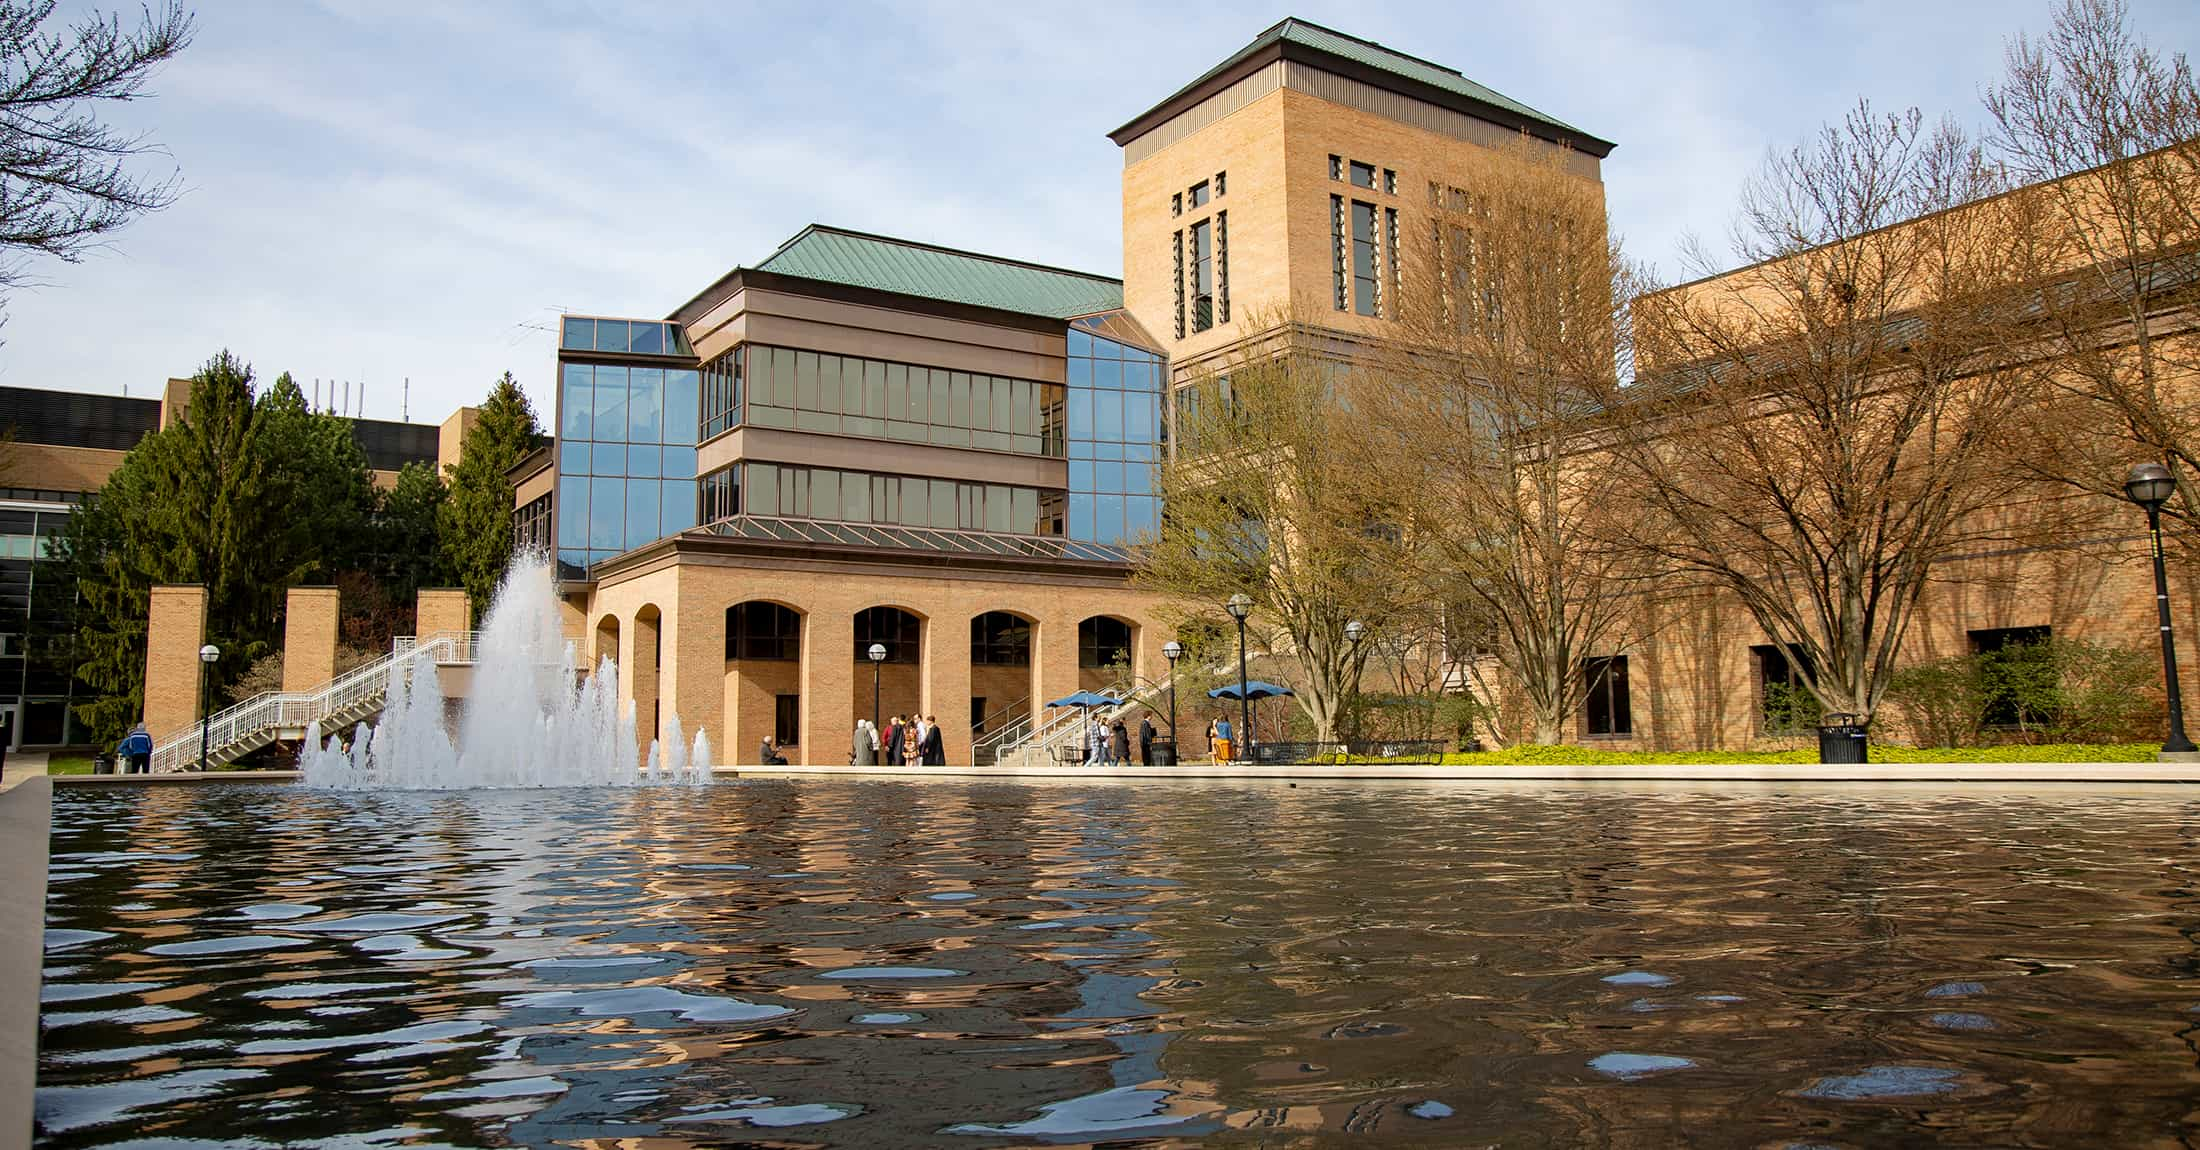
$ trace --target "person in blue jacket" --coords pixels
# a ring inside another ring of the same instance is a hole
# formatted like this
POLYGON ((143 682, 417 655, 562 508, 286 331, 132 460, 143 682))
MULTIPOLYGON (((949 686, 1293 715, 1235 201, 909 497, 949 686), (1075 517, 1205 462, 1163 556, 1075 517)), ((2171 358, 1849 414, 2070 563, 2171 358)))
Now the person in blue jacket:
POLYGON ((141 722, 131 730, 117 746, 118 757, 126 765, 124 773, 149 773, 154 744, 147 728, 141 722))

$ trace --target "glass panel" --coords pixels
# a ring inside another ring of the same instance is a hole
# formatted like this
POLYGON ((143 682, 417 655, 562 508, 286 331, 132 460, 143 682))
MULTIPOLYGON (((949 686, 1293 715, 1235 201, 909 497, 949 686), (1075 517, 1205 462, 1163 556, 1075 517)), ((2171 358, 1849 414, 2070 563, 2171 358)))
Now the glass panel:
POLYGON ((842 487, 842 502, 841 519, 853 522, 869 522, 872 516, 871 497, 874 478, 858 474, 851 474, 846 477, 842 487))
POLYGON ((815 410, 828 413, 838 413, 843 410, 842 397, 842 358, 835 355, 821 355, 818 360, 819 369, 818 397, 815 410))
POLYGON ((692 369, 671 369, 666 372, 666 390, 664 410, 664 443, 690 445, 696 442, 698 426, 698 403, 699 373, 692 369))
POLYGON ((559 548, 583 548, 587 545, 589 480, 577 475, 560 475, 558 483, 558 495, 555 510, 557 521, 557 544, 559 548))
POLYGON ((1069 394, 1069 435, 1079 438, 1092 438, 1094 426, 1093 397, 1095 393, 1083 390, 1072 390, 1069 394))
POLYGON ((745 488, 744 499, 747 508, 758 514, 772 515, 778 513, 779 491, 778 475, 779 470, 775 465, 751 463, 745 466, 743 482, 745 488))
MULTIPOLYGON (((936 426, 955 426, 951 417, 951 405, 952 373, 935 369, 931 374, 930 390, 929 421, 936 426)), ((921 418, 913 414, 912 419, 921 418)), ((941 441, 935 436, 934 442, 941 441)))
POLYGON ((629 414, 626 438, 629 442, 655 444, 662 438, 665 374, 662 368, 631 368, 629 395, 629 414))
POLYGON ((1148 497, 1126 498, 1126 536, 1150 535, 1158 529, 1158 500, 1148 497))
POLYGON ((591 367, 585 364, 565 364, 562 369, 563 383, 560 400, 560 437, 566 439, 587 440, 592 426, 591 367))
POLYGON ((661 463, 663 448, 653 445, 643 445, 638 444, 627 447, 627 475, 646 478, 658 478, 661 474, 661 463))
POLYGON ((697 494, 694 481, 666 480, 661 483, 660 530, 668 535, 697 526, 697 494))
POLYGON ((958 516, 956 483, 945 480, 931 480, 930 485, 931 525, 940 528, 952 528, 957 526, 958 516))
POLYGON ((662 474, 667 478, 683 479, 693 477, 697 470, 697 450, 691 447, 665 447, 662 454, 662 474))
POLYGON ((1067 384, 1073 388, 1090 386, 1092 381, 1093 362, 1090 358, 1077 357, 1067 360, 1067 384))
POLYGON ((1081 324, 1072 324, 1067 328, 1066 343, 1067 355, 1072 357, 1089 356, 1092 352, 1093 338, 1081 324))
POLYGON ((589 350, 593 349, 594 326, 591 320, 565 316, 562 323, 561 346, 566 349, 581 350, 589 350))
POLYGON ((992 377, 980 375, 971 377, 969 405, 969 426, 980 429, 990 429, 992 425, 991 405, 992 377))
POLYGON ((1124 385, 1121 362, 1117 360, 1093 360, 1093 385, 1100 388, 1117 389, 1124 385))
POLYGON ((1157 403, 1152 393, 1127 393, 1124 397, 1124 438, 1129 441, 1142 443, 1153 442, 1155 435, 1155 423, 1157 416, 1157 403))
POLYGON ((1030 488, 1015 488, 1012 492, 1011 515, 1011 530, 1022 534, 1034 534, 1038 532, 1038 491, 1030 488))
POLYGON ((1095 490, 1095 463, 1072 459, 1068 465, 1069 486, 1071 490, 1087 492, 1095 490))
POLYGON ((1123 436, 1123 393, 1116 391, 1100 391, 1095 393, 1096 415, 1094 433, 1097 439, 1108 441, 1120 441, 1123 436))
POLYGON ((1028 436, 1037 435, 1039 431, 1037 409, 1034 399, 1034 385, 1031 381, 1018 379, 1011 381, 1012 429, 1014 433, 1028 436))
POLYGON ((606 439, 614 439, 622 435, 625 426, 628 386, 628 368, 621 366, 599 366, 595 368, 595 385, 593 399, 594 425, 597 434, 606 439))
POLYGON ((664 325, 657 323, 634 322, 630 326, 631 352, 646 354, 665 354, 664 334, 664 325))
POLYGON ((880 360, 863 361, 866 392, 863 411, 871 419, 883 419, 887 417, 887 365, 880 360))
POLYGON ((958 428, 972 427, 970 392, 970 376, 965 373, 957 372, 950 375, 949 424, 958 428))
POLYGON ((774 397, 772 401, 777 407, 794 408, 797 394, 796 375, 796 358, 793 352, 782 349, 774 349, 772 372, 774 383, 774 397))
POLYGON ((627 322, 622 320, 597 320, 595 350, 625 353, 628 349, 627 322))
POLYGON ((590 446, 587 442, 561 441, 559 445, 559 458, 558 467, 561 474, 578 475, 586 475, 590 468, 590 446))
POLYGON ((625 474, 627 445, 620 443, 599 443, 593 445, 591 465, 588 470, 591 474, 601 476, 617 476, 625 474))
POLYGON ((636 482, 626 484, 626 547, 631 548, 641 546, 659 537, 659 484, 650 482, 636 482))
POLYGON ((1073 493, 1069 496, 1068 533, 1071 538, 1088 541, 1093 539, 1093 496, 1089 494, 1073 493))
POLYGON ((998 433, 1011 432, 1014 415, 1013 380, 994 376, 992 380, 992 394, 990 408, 992 415, 991 428, 998 433))
POLYGON ((829 469, 817 469, 810 473, 809 496, 811 513, 815 518, 828 519, 837 518, 841 513, 841 472, 829 469))
POLYGON ((591 490, 588 544, 591 548, 621 549, 623 545, 624 481, 617 479, 596 478, 589 481, 591 490))
POLYGON ((927 480, 911 477, 903 477, 900 482, 900 502, 898 522, 910 526, 928 526, 929 516, 927 507, 929 485, 927 480))
POLYGON ((796 390, 793 406, 799 410, 815 412, 818 408, 818 354, 813 352, 799 351, 794 355, 796 390))
POLYGON ((1011 488, 1005 485, 988 485, 985 490, 983 527, 987 530, 1001 532, 1012 530, 1010 523, 1014 501, 1011 488))
POLYGON ((1094 540, 1107 543, 1119 542, 1122 538, 1124 517, 1124 500, 1122 496, 1110 494, 1097 497, 1095 507, 1095 527, 1094 540))

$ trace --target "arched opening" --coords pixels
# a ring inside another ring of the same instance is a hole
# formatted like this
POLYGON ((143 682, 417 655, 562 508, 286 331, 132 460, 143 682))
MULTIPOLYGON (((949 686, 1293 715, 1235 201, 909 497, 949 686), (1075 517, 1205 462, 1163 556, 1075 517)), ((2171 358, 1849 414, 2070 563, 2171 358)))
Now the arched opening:
POLYGON ((1027 716, 1032 712, 1031 694, 1033 689, 1032 653, 1035 621, 1011 612, 989 611, 971 619, 970 668, 971 699, 969 719, 974 740, 1027 716))
MULTIPOLYGON (((922 667, 925 621, 921 616, 894 606, 875 606, 855 612, 851 656, 855 666, 849 724, 876 716, 882 740, 889 736, 894 715, 912 718, 920 713, 923 698, 922 667), (875 664, 868 652, 873 643, 885 647, 886 659, 875 664)), ((812 758, 811 762, 838 762, 847 748, 828 747, 829 759, 812 758)), ((951 715, 938 717, 943 724, 955 721, 951 715)))
POLYGON ((619 661, 621 653, 619 645, 621 636, 620 621, 616 615, 605 615, 597 621, 594 631, 594 643, 589 655, 587 672, 592 673, 606 656, 619 661))
MULTIPOLYGON (((770 739, 776 748, 800 748, 802 741, 801 666, 804 614, 783 604, 759 599, 730 605, 725 611, 724 706, 732 745, 727 754, 732 761, 757 762, 764 740, 770 739)), ((781 750, 792 761, 800 761, 797 753, 781 750)))
POLYGON ((1134 624, 1112 616, 1093 616, 1082 620, 1078 627, 1078 661, 1080 687, 1099 690, 1127 679, 1133 671, 1134 624))
POLYGON ((629 657, 622 662, 622 672, 630 686, 638 740, 645 752, 650 740, 659 738, 661 713, 659 682, 662 660, 661 637, 661 612, 654 604, 646 604, 636 611, 629 657))

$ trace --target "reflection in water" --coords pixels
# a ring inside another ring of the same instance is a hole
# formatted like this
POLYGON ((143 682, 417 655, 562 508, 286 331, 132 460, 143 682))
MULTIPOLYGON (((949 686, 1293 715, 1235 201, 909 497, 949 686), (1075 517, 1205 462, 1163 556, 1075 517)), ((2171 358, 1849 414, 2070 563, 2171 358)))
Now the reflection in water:
POLYGON ((1597 789, 1193 784, 1126 787, 750 782, 702 790, 335 794, 276 788, 131 788, 57 793, 38 1113, 47 1147, 213 1139, 248 1145, 990 1146, 1082 1143, 1300 1145, 1366 1132, 1417 1145, 2184 1144, 2200 1082, 2200 896, 2194 884, 2194 804, 2172 792, 1985 795, 1831 789, 1751 793, 1597 789))

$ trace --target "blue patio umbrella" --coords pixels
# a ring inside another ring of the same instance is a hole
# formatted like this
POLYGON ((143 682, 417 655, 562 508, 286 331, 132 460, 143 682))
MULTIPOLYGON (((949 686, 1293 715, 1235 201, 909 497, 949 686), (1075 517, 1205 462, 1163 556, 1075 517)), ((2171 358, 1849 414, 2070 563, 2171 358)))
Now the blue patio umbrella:
POLYGON ((1083 732, 1089 725, 1089 709, 1096 707, 1112 707, 1120 705, 1121 701, 1106 695, 1086 690, 1080 690, 1072 694, 1046 703, 1047 707, 1078 707, 1082 712, 1079 738, 1081 747, 1084 736, 1083 732))
MULTIPOLYGON (((1296 695, 1294 691, 1288 687, 1263 681, 1255 680, 1245 684, 1244 695, 1248 700, 1255 701, 1265 698, 1296 695)), ((1240 697, 1239 685, 1233 683, 1208 691, 1209 697, 1221 699, 1236 699, 1240 697)))

